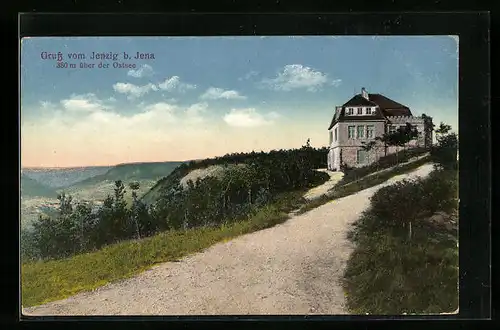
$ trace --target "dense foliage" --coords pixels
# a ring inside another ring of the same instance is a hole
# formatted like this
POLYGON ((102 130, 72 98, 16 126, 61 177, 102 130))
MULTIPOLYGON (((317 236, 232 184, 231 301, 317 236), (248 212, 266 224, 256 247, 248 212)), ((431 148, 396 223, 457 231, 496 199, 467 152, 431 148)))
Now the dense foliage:
POLYGON ((458 169, 457 152, 458 154, 458 134, 451 132, 451 126, 440 122, 439 128, 435 130, 438 144, 432 148, 431 155, 436 163, 443 169, 458 169))
POLYGON ((168 184, 163 184, 154 203, 148 204, 137 197, 138 183, 131 183, 128 188, 132 190, 133 201, 131 207, 127 207, 124 197, 126 188, 121 180, 116 181, 113 196, 108 196, 100 207, 87 203, 74 203, 71 196, 59 195, 60 207, 57 217, 42 217, 33 224, 32 230, 22 231, 22 256, 26 259, 38 259, 61 258, 95 249, 122 240, 143 238, 158 232, 173 229, 184 229, 205 226, 216 226, 246 218, 254 214, 263 207, 275 201, 282 193, 304 189, 328 180, 328 174, 313 170, 320 167, 326 167, 326 148, 314 149, 307 144, 299 149, 273 151, 265 153, 232 154, 217 158, 181 165, 167 178, 168 184), (186 189, 180 183, 180 179, 194 169, 207 167, 211 165, 220 165, 225 168, 222 176, 208 176, 195 182, 189 181, 186 189))
POLYGON ((342 179, 339 184, 341 185, 349 183, 357 180, 364 177, 369 174, 389 168, 407 162, 411 159, 417 157, 422 156, 430 151, 430 148, 420 147, 413 148, 402 150, 396 153, 392 153, 385 156, 381 157, 376 161, 368 165, 360 167, 354 168, 344 168, 344 175, 342 179))
POLYGON ((348 237, 357 245, 349 260, 344 277, 344 284, 349 308, 358 313, 385 314, 450 312, 458 308, 458 251, 457 247, 458 199, 458 183, 456 151, 455 134, 449 132, 450 126, 441 124, 441 129, 437 130, 438 144, 432 148, 432 158, 436 163, 435 169, 427 178, 397 183, 380 189, 371 197, 371 206, 354 225, 348 237))
POLYGON ((147 193, 141 199, 149 205, 158 199, 163 195, 165 190, 176 189, 181 179, 186 175, 193 170, 206 168, 213 165, 246 164, 254 164, 260 166, 266 167, 274 183, 270 185, 278 190, 285 190, 292 186, 300 187, 304 177, 296 178, 298 172, 302 171, 304 176, 309 174, 308 170, 303 170, 309 168, 326 168, 328 148, 311 148, 308 141, 305 146, 299 149, 279 150, 273 150, 267 153, 263 152, 237 153, 227 154, 223 156, 196 161, 192 161, 180 165, 167 177, 160 179, 154 187, 147 193), (296 183, 290 182, 297 178, 296 183))

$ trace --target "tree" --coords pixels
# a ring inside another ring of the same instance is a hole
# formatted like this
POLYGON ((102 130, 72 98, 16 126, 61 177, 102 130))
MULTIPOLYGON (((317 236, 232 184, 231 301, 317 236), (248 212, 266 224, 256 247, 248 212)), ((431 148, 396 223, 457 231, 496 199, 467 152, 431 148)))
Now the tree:
POLYGON ((407 124, 403 127, 400 127, 399 132, 397 133, 399 133, 401 137, 400 139, 402 143, 404 148, 407 148, 409 142, 413 141, 419 137, 419 133, 416 126, 413 125, 409 123, 405 123, 407 124))
POLYGON ((62 216, 70 216, 73 210, 72 202, 73 200, 72 196, 68 195, 67 197, 64 192, 62 193, 57 195, 57 199, 59 200, 59 215, 62 216))
POLYGON ((38 256, 42 258, 56 258, 65 257, 70 255, 77 251, 79 245, 74 243, 78 238, 77 227, 72 216, 73 209, 71 196, 67 196, 63 193, 57 196, 59 203, 58 211, 56 216, 50 217, 40 215, 37 221, 32 224, 33 229, 30 238, 33 249, 37 251, 38 256))
POLYGON ((458 165, 457 164, 458 138, 457 134, 452 132, 450 134, 451 126, 441 122, 438 129, 436 129, 436 138, 438 142, 437 146, 433 146, 431 154, 435 161, 441 168, 448 169, 456 169, 458 165))
POLYGON ((83 202, 77 203, 71 216, 72 218, 72 222, 79 228, 76 230, 75 241, 75 245, 79 246, 79 252, 83 252, 96 247, 94 239, 95 236, 93 232, 95 230, 96 222, 96 218, 92 211, 92 204, 83 202))
MULTIPOLYGON (((398 128, 395 132, 388 132, 380 137, 376 137, 375 140, 383 143, 385 147, 392 146, 397 148, 401 147, 405 148, 407 144, 414 139, 418 138, 418 132, 417 128, 409 123, 406 123, 406 125, 398 128)), ((399 151, 400 150, 396 149, 396 164, 399 164, 399 151)))
POLYGON ((127 204, 125 200, 124 196, 126 192, 124 184, 120 179, 115 182, 114 194, 113 207, 113 224, 115 234, 118 239, 129 238, 133 231, 132 227, 129 222, 129 215, 127 209, 127 204))
POLYGON ((437 139, 439 143, 443 137, 451 131, 451 126, 441 122, 438 128, 435 131, 437 135, 436 138, 437 139))
POLYGON ((432 146, 432 133, 434 129, 435 125, 433 123, 433 118, 425 114, 422 114, 421 118, 422 117, 424 121, 424 148, 428 148, 432 146))
POLYGON ((116 226, 114 221, 113 204, 113 196, 108 195, 103 202, 97 213, 97 219, 98 219, 95 232, 94 233, 94 239, 97 247, 108 244, 112 243, 117 237, 116 232, 116 226))
POLYGON ((64 193, 57 195, 57 197, 60 203, 57 215, 55 219, 55 224, 56 228, 54 240, 56 241, 58 252, 53 256, 58 257, 65 257, 77 252, 80 246, 79 244, 79 227, 73 216, 73 200, 72 196, 68 196, 64 193))
POLYGON ((140 183, 136 181, 132 182, 129 183, 129 188, 134 192, 140 189, 140 183))
POLYGON ((135 224, 136 229, 137 239, 141 239, 140 231, 138 215, 139 206, 138 203, 137 195, 136 191, 140 188, 140 184, 137 182, 132 182, 128 184, 132 192, 133 203, 132 201, 131 215, 130 216, 133 221, 135 224))
POLYGON ((57 257, 59 252, 58 245, 56 239, 58 230, 56 221, 53 218, 40 215, 37 221, 34 221, 32 225, 33 227, 33 237, 34 247, 37 252, 40 258, 44 259, 57 257))

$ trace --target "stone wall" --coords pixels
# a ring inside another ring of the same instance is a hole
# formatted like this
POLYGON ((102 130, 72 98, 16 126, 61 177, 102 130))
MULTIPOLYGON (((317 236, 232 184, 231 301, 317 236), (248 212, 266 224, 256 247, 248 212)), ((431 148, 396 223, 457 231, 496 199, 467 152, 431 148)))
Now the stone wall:
MULTIPOLYGON (((357 151, 361 149, 360 147, 349 146, 341 148, 342 152, 342 162, 350 167, 362 167, 370 164, 378 160, 382 157, 398 152, 402 151, 404 149, 401 147, 387 147, 387 154, 384 146, 378 146, 367 152, 367 161, 362 164, 357 164, 357 151)), ((413 147, 417 146, 415 144, 413 147)))
MULTIPOLYGON (((339 160, 343 163, 351 167, 361 167, 378 160, 379 158, 402 150, 402 147, 385 147, 379 144, 367 153, 368 161, 362 164, 357 164, 357 151, 361 149, 362 143, 367 143, 372 140, 365 137, 361 139, 349 139, 347 134, 348 126, 369 125, 374 125, 374 137, 383 135, 386 130, 386 124, 382 121, 365 121, 361 122, 358 121, 354 122, 341 122, 334 125, 338 130, 338 140, 333 142, 330 146, 335 152, 331 153, 332 158, 329 158, 331 166, 335 170, 339 170, 340 165, 339 160)), ((425 143, 425 131, 424 120, 422 117, 404 116, 393 116, 387 118, 391 122, 387 125, 403 126, 409 123, 415 126, 420 134, 419 138, 408 143, 408 148, 419 147, 423 147, 425 143)))

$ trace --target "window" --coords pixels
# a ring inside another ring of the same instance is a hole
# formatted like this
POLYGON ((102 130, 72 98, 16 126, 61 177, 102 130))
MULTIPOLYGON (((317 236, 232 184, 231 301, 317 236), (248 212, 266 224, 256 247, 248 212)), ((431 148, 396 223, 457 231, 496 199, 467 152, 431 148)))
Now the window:
POLYGON ((372 110, 371 107, 367 107, 366 109, 366 113, 367 115, 372 114, 372 110))
POLYGON ((357 150, 357 163, 360 164, 364 164, 366 162, 367 158, 367 152, 364 150, 357 150))
POLYGON ((336 127, 334 131, 335 137, 335 141, 337 141, 338 136, 337 129, 336 127))
POLYGON ((363 108, 359 107, 357 109, 357 114, 360 115, 362 114, 362 109, 363 108))
POLYGON ((392 125, 390 125, 389 128, 389 133, 392 134, 396 132, 396 127, 392 125))
POLYGON ((357 138, 360 139, 360 138, 364 138, 364 134, 365 126, 357 126, 357 138))
POLYGON ((354 111, 354 109, 352 108, 348 108, 348 115, 353 115, 354 111))
POLYGON ((374 137, 374 125, 367 125, 366 137, 370 139, 374 137))
POLYGON ((329 131, 329 139, 330 143, 329 141, 330 145, 333 141, 332 142, 333 138, 333 134, 332 131, 329 131))
POLYGON ((354 139, 355 127, 356 126, 348 126, 348 138, 350 139, 354 139))

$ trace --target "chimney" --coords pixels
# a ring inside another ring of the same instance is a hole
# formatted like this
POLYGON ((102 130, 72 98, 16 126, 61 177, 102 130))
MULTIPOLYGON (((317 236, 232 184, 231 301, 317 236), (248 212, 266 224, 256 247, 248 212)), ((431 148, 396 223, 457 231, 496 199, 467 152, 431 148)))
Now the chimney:
POLYGON ((367 100, 369 100, 369 97, 367 92, 365 88, 363 87, 362 86, 361 93, 362 97, 366 99, 367 100))

